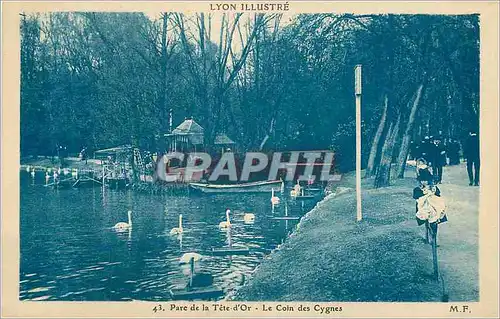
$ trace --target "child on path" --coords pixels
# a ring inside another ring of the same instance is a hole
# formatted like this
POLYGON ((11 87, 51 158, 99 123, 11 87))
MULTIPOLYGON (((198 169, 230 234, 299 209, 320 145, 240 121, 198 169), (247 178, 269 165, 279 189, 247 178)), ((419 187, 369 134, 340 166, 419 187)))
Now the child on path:
POLYGON ((423 159, 419 159, 417 162, 417 180, 419 181, 419 185, 413 189, 413 197, 416 201, 416 219, 419 226, 424 224, 428 225, 426 236, 428 240, 428 233, 429 227, 435 237, 437 235, 437 227, 439 223, 446 222, 447 218, 445 212, 445 205, 444 201, 441 197, 441 192, 439 188, 433 184, 434 179, 428 167, 423 159))

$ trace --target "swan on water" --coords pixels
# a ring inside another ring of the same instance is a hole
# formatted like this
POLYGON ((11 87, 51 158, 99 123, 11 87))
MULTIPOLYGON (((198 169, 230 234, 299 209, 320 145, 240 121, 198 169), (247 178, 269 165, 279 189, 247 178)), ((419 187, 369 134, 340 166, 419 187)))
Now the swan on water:
POLYGON ((190 263, 191 259, 194 259, 195 263, 197 261, 199 261, 204 257, 200 254, 192 252, 188 252, 188 253, 183 254, 179 260, 179 263, 182 264, 186 264, 190 263))
POLYGON ((122 222, 120 222, 113 226, 113 229, 116 230, 124 230, 131 229, 132 227, 132 211, 129 210, 128 213, 128 223, 122 222))
POLYGON ((175 235, 183 233, 182 220, 182 214, 180 214, 179 217, 179 224, 177 228, 172 228, 170 232, 170 235, 175 235))
POLYGON ((274 189, 272 189, 271 203, 274 205, 275 205, 279 204, 280 200, 279 197, 275 196, 274 193, 274 189))
POLYGON ((251 223, 255 221, 255 215, 251 213, 245 213, 243 218, 245 223, 251 223))
POLYGON ((301 188, 299 181, 297 179, 297 183, 291 191, 290 193, 291 197, 296 197, 300 196, 301 188))
POLYGON ((220 222, 219 224, 219 228, 224 229, 230 227, 231 227, 230 218, 229 213, 230 215, 230 211, 228 208, 226 211, 226 221, 220 222))

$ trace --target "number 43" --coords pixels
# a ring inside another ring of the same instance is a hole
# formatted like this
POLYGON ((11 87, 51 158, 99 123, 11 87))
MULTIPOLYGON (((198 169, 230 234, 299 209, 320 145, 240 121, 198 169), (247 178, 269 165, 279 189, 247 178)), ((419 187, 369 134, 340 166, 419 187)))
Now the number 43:
POLYGON ((153 308, 153 311, 154 313, 164 310, 161 305, 162 304, 159 304, 153 308))

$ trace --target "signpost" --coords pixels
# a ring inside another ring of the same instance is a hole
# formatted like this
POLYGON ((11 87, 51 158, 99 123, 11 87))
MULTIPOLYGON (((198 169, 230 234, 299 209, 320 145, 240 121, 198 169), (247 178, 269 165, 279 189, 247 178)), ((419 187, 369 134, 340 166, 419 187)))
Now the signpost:
POLYGON ((362 83, 362 65, 358 64, 355 68, 355 86, 356 108, 356 181, 357 215, 357 221, 362 221, 362 214, 361 191, 361 105, 362 83))

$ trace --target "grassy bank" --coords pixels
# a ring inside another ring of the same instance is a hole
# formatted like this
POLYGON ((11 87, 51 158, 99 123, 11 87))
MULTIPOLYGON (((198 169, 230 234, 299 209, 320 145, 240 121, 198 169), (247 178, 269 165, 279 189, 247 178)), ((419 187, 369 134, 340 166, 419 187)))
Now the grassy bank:
MULTIPOLYGON (((431 248, 423 241, 424 228, 417 226, 414 216, 415 202, 411 196, 415 182, 413 178, 395 181, 393 186, 381 189, 363 189, 363 221, 356 222, 356 204, 354 191, 348 191, 336 196, 330 196, 322 202, 304 218, 296 232, 258 268, 249 282, 240 289, 233 299, 254 301, 440 301, 442 296, 442 284, 432 279, 433 270, 431 248)), ((439 185, 447 202, 449 222, 440 226, 438 237, 438 250, 440 270, 445 281, 445 287, 451 301, 466 301, 478 300, 478 205, 479 187, 468 187, 464 164, 445 168, 443 185, 439 185)), ((352 186, 352 176, 346 176, 344 183, 352 186)), ((365 180, 367 187, 372 181, 365 180)))

